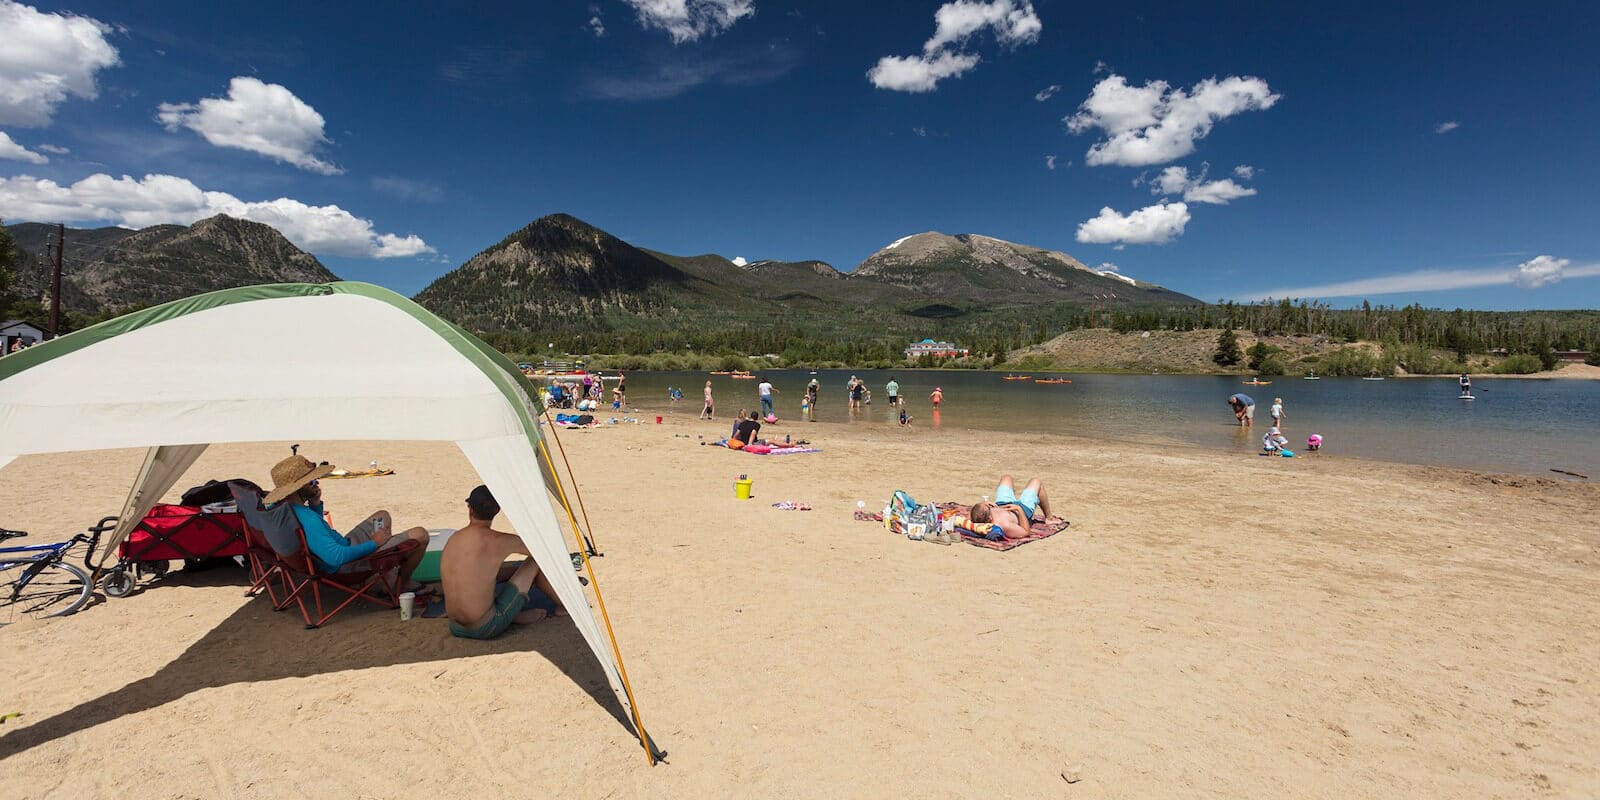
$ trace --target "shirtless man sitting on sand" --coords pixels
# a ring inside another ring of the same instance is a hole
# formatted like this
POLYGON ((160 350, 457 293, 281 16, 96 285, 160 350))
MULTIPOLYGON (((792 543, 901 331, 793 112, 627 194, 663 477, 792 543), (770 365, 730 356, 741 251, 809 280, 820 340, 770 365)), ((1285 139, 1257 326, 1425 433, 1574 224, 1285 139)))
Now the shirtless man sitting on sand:
POLYGON ((550 583, 530 556, 517 567, 503 563, 513 554, 530 555, 519 536, 494 530, 491 525, 501 508, 486 486, 478 485, 467 498, 470 523, 450 537, 441 555, 440 569, 451 633, 461 638, 490 639, 497 637, 514 623, 527 624, 560 614, 563 610, 550 583), (530 588, 535 586, 544 594, 530 605, 530 588))
POLYGON ((991 523, 1000 528, 1008 540, 1029 537, 1032 522, 1050 519, 1050 505, 1041 480, 1033 477, 1019 494, 1015 492, 1012 475, 1007 474, 1002 476, 995 492, 993 502, 982 502, 971 506, 969 517, 973 522, 991 523))

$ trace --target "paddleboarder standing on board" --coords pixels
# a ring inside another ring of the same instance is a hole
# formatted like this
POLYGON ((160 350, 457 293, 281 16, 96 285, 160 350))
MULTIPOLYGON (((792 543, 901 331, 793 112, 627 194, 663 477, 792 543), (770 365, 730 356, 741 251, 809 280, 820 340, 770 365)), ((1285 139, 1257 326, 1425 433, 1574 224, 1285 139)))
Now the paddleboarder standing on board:
POLYGON ((1472 397, 1472 389, 1470 376, 1464 372, 1458 380, 1462 397, 1472 397))

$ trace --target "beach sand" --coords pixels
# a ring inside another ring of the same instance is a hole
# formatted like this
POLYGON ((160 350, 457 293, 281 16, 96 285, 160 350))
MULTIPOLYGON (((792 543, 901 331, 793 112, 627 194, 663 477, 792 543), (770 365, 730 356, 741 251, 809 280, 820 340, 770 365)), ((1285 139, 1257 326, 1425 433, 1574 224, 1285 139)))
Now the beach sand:
MULTIPOLYGON (((825 453, 765 458, 702 446, 726 424, 672 421, 563 434, 604 556, 594 562, 643 717, 670 763, 649 768, 588 650, 568 621, 537 623, 489 644, 452 639, 441 620, 400 621, 396 612, 359 609, 316 631, 241 594, 240 574, 220 569, 174 578, 124 599, 100 600, 72 617, 0 628, 0 713, 22 712, 0 726, 0 798, 536 797, 627 798, 1084 797, 1490 798, 1600 796, 1600 525, 1600 490, 1590 484, 1313 456, 1293 460, 1085 439, 793 424, 767 430, 807 436, 825 453), (909 541, 851 518, 859 499, 875 510, 895 488, 925 500, 977 500, 1001 470, 1042 475, 1070 530, 1006 553, 909 541), (736 474, 754 478, 754 501, 734 500, 736 474), (771 502, 810 502, 812 512, 776 511, 771 502)), ((326 485, 335 527, 387 506, 400 526, 458 527, 475 474, 449 443, 308 444, 302 453, 358 469, 375 457, 398 474, 326 485)), ((0 524, 58 539, 119 508, 141 458, 136 451, 24 457, 0 472, 0 524)), ((215 446, 179 486, 238 475, 262 481, 285 444, 215 446)))

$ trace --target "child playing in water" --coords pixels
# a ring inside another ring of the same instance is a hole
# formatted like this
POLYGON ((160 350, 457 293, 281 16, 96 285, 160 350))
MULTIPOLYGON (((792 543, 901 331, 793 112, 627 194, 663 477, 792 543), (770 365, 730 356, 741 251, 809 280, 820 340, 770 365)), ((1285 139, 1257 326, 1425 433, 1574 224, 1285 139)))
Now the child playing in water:
POLYGON ((1273 427, 1263 436, 1262 445, 1262 449, 1264 453, 1279 452, 1288 442, 1287 438, 1283 435, 1277 427, 1273 427))
POLYGON ((907 410, 902 406, 899 412, 899 422, 900 426, 904 427, 909 425, 912 419, 907 410))
POLYGON ((1275 430, 1282 425, 1282 421, 1285 417, 1285 415, 1282 397, 1279 397, 1274 399, 1270 412, 1275 430))
POLYGON ((942 389, 937 386, 930 395, 930 398, 932 402, 932 406, 936 409, 941 405, 943 397, 942 389))

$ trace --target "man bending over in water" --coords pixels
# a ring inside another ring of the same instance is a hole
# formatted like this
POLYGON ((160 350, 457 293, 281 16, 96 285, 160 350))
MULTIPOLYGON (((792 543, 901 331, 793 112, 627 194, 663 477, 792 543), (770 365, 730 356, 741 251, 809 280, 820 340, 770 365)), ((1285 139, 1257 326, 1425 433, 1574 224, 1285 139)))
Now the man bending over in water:
POLYGON ((514 623, 527 624, 561 613, 562 609, 548 580, 531 557, 514 567, 503 563, 513 554, 530 555, 519 536, 494 530, 491 525, 501 508, 486 486, 478 485, 467 498, 470 523, 450 537, 441 555, 440 568, 450 632, 459 638, 494 639, 514 623), (542 597, 530 597, 530 588, 536 586, 542 597))
POLYGON ((1050 505, 1041 480, 1033 477, 1019 494, 1015 492, 1012 475, 1007 474, 1002 476, 995 492, 993 502, 982 502, 971 506, 969 517, 973 522, 991 523, 1000 528, 1008 539, 1024 538, 1030 535, 1031 523, 1036 520, 1043 521, 1050 517, 1050 505))

